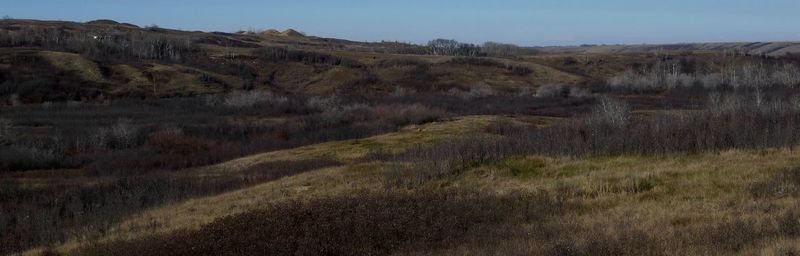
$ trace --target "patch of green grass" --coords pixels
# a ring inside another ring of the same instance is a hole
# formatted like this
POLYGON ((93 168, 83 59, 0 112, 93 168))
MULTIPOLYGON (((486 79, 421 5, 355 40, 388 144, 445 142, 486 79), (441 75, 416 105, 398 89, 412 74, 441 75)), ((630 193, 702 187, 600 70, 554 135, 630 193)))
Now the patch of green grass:
POLYGON ((152 84, 144 75, 140 70, 129 65, 121 64, 123 65, 116 65, 112 67, 113 71, 119 74, 127 80, 129 85, 136 86, 134 87, 141 86, 148 86, 152 84))
POLYGON ((531 178, 542 177, 544 173, 544 169, 547 165, 545 160, 541 158, 535 157, 514 157, 503 160, 497 163, 496 167, 501 170, 506 171, 511 175, 515 177, 522 178, 531 178))
POLYGON ((383 164, 377 163, 369 163, 365 164, 357 164, 349 165, 346 167, 346 171, 356 173, 373 173, 378 171, 382 169, 383 168, 383 164))
POLYGON ((87 59, 77 54, 59 52, 43 51, 39 53, 41 57, 48 61, 55 68, 65 71, 74 72, 82 77, 84 80, 98 82, 102 82, 105 80, 97 63, 87 59))
POLYGON ((560 166, 552 170, 547 176, 552 177, 560 177, 558 178, 566 177, 570 177, 593 171, 600 170, 601 166, 594 163, 590 162, 579 161, 579 162, 568 163, 560 166))

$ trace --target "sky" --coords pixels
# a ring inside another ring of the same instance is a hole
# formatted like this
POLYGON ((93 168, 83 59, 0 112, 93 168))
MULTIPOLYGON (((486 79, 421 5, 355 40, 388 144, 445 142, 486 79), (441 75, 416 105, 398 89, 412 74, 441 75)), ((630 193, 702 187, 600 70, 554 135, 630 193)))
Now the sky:
POLYGON ((373 0, 269 0, 265 1, 245 0, 0 0, 0 16, 29 19, 87 21, 98 19, 111 19, 143 26, 156 24, 160 27, 193 30, 231 32, 241 30, 280 29, 293 28, 315 36, 339 38, 360 41, 379 41, 383 40, 422 43, 435 38, 443 38, 475 43, 494 41, 530 46, 593 44, 642 44, 703 42, 800 41, 800 0, 527 0, 438 0, 397 0, 393 1, 373 0))

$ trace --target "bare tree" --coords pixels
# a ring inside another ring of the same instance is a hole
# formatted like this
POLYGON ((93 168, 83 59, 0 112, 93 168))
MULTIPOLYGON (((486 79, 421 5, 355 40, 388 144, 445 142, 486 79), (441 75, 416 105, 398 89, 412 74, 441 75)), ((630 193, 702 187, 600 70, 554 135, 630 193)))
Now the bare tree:
POLYGON ((0 119, 0 145, 11 143, 11 139, 16 135, 13 134, 12 127, 12 121, 8 119, 0 119))
POLYGON ((479 56, 481 53, 481 47, 471 44, 458 42, 458 41, 450 39, 437 39, 430 41, 427 45, 430 51, 430 54, 437 55, 443 55, 466 56, 479 56))
POLYGON ((630 122, 631 116, 631 111, 630 107, 627 103, 619 101, 609 98, 601 98, 598 104, 594 109, 592 118, 596 119, 597 121, 604 122, 608 123, 615 126, 622 126, 626 125, 630 122))
POLYGON ((534 54, 538 51, 532 48, 524 48, 513 44, 509 44, 493 42, 485 42, 482 47, 482 52, 488 56, 503 57, 508 57, 526 55, 534 54))

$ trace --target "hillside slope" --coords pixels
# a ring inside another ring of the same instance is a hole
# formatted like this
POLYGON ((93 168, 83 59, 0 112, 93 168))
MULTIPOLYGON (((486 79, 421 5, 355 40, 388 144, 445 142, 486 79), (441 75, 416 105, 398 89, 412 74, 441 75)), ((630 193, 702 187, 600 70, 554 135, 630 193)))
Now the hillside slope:
POLYGON ((789 54, 796 54, 800 53, 800 42, 730 42, 728 43, 691 43, 669 44, 635 45, 595 45, 542 47, 541 49, 547 52, 552 52, 593 53, 615 54, 632 53, 662 53, 674 51, 693 51, 706 52, 747 54, 752 55, 781 56, 789 54))
POLYGON ((277 92, 299 94, 389 94, 401 87, 416 91, 447 91, 453 88, 468 91, 472 88, 489 86, 499 91, 510 91, 554 82, 575 83, 582 81, 581 77, 538 64, 512 58, 472 58, 407 54, 403 52, 419 52, 420 46, 398 43, 365 43, 307 36, 295 31, 255 33, 214 33, 182 31, 151 27, 143 28, 106 20, 85 23, 24 20, 2 20, 0 26, 0 97, 7 98, 15 94, 25 102, 80 100, 92 100, 100 98, 119 98, 168 97, 218 93, 233 90, 263 89, 277 92))
POLYGON ((385 95, 400 91, 435 92, 441 93, 486 88, 503 93, 530 91, 545 84, 569 84, 586 86, 598 84, 634 65, 653 63, 659 58, 651 53, 673 53, 687 55, 696 59, 712 61, 711 55, 728 52, 758 55, 782 55, 800 50, 797 43, 720 43, 698 44, 559 47, 545 47, 537 54, 485 57, 470 57, 431 55, 425 46, 392 42, 368 43, 303 35, 295 30, 235 33, 184 31, 152 27, 141 28, 134 25, 107 20, 101 20, 84 23, 55 21, 19 20, 1 20, 0 25, 0 102, 11 103, 11 97, 28 103, 77 100, 89 101, 119 98, 171 97, 218 93, 234 90, 260 89, 289 94, 324 95, 335 94, 358 95, 385 95))

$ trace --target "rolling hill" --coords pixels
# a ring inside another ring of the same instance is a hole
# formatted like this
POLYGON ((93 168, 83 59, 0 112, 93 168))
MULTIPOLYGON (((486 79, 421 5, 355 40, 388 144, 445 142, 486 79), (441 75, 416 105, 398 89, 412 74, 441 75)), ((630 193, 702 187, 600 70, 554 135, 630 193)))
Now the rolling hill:
POLYGON ((799 46, 794 43, 729 43, 613 46, 544 47, 537 54, 517 56, 462 56, 430 55, 425 46, 393 42, 368 43, 303 35, 295 30, 233 33, 184 31, 154 27, 141 27, 109 20, 98 20, 85 23, 29 20, 1 20, 0 29, 0 97, 8 99, 12 95, 26 102, 186 96, 219 93, 234 90, 262 89, 281 93, 315 95, 335 93, 354 95, 387 95, 399 90, 425 92, 470 91, 475 88, 487 88, 500 92, 510 92, 533 89, 545 84, 569 84, 586 86, 603 82, 632 65, 651 63, 660 59, 654 52, 708 55, 739 51, 749 54, 779 55, 796 52, 799 46))

